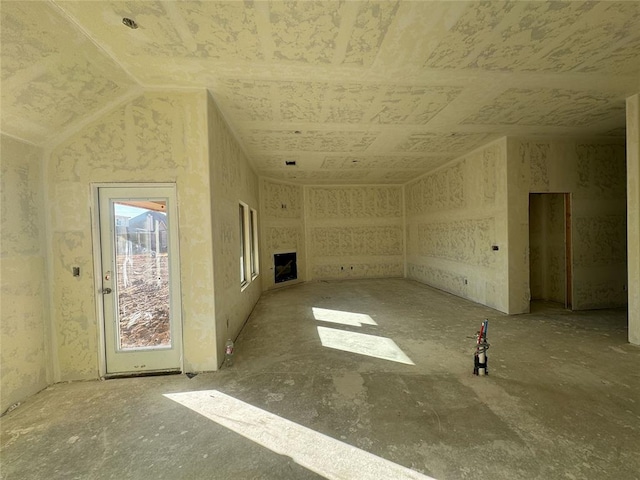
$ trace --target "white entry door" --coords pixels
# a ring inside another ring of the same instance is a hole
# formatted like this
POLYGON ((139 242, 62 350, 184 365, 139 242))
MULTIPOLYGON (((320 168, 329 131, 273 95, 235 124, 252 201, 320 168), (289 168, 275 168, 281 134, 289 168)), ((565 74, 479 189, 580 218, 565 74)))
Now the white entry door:
POLYGON ((98 285, 103 303, 106 374, 111 375, 181 370, 182 340, 176 198, 175 187, 146 185, 131 187, 99 187, 98 192, 101 265, 101 278, 98 285))

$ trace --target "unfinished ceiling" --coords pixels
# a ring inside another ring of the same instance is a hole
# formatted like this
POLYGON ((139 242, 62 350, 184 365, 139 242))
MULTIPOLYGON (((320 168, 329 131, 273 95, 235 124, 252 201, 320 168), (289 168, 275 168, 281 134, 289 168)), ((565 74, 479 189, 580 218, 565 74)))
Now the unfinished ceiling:
POLYGON ((205 2, 2 1, 1 7, 2 132, 47 147, 146 88, 207 88, 213 95, 260 175, 305 183, 402 183, 502 135, 624 136, 626 97, 640 89, 640 1, 607 2, 472 2, 392 1, 205 2), (132 30, 121 23, 124 16, 134 19, 140 27, 132 30))

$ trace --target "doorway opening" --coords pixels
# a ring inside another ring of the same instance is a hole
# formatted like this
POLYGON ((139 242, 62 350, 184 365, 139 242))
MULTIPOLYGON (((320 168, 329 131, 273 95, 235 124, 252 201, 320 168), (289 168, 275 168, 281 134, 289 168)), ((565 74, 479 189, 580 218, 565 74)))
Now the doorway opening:
POLYGON ((131 186, 101 186, 96 188, 98 241, 96 257, 100 259, 97 271, 98 302, 103 323, 104 368, 100 372, 106 376, 140 374, 180 371, 182 359, 182 329, 179 284, 179 261, 175 186, 144 185, 131 186))
POLYGON ((530 289, 532 302, 555 304, 566 309, 571 309, 572 301, 571 227, 571 198, 569 193, 530 193, 529 204, 530 289))

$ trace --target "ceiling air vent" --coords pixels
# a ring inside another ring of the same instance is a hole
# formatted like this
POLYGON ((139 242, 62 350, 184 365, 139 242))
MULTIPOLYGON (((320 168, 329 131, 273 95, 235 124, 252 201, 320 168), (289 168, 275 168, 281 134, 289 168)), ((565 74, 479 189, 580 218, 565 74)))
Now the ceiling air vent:
POLYGON ((122 23, 126 26, 132 29, 137 29, 138 27, 137 22, 136 24, 135 20, 126 17, 122 19, 122 23))

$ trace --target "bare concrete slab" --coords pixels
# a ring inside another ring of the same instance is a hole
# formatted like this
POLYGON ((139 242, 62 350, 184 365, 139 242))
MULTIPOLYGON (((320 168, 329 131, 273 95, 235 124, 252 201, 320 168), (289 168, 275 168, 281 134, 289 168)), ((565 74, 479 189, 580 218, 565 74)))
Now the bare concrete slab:
POLYGON ((627 343, 625 310, 569 312, 553 305, 535 304, 531 315, 508 316, 405 279, 311 283, 264 293, 237 341, 235 364, 216 373, 202 373, 191 379, 182 375, 57 384, 36 395, 2 418, 1 479, 268 479, 361 478, 396 467, 398 478, 467 479, 640 479, 640 349, 627 343), (484 318, 489 318, 489 377, 472 376, 474 336, 484 318), (198 391, 199 407, 189 407, 165 395, 198 391), (242 418, 231 418, 233 412, 242 412, 242 418), (367 467, 354 467, 365 458, 367 467))

